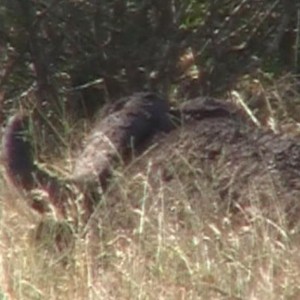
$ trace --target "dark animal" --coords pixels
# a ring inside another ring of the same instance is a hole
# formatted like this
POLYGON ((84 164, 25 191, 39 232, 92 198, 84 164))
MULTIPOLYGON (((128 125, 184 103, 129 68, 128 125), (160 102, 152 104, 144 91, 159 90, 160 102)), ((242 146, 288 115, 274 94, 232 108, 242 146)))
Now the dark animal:
POLYGON ((115 161, 119 160, 124 160, 124 158, 140 148, 147 139, 159 131, 167 131, 171 129, 171 124, 167 116, 169 109, 167 102, 156 95, 148 93, 139 93, 127 98, 119 100, 114 105, 109 107, 108 115, 96 125, 88 137, 86 144, 82 152, 76 160, 75 168, 72 178, 77 181, 94 181, 98 179, 104 185, 105 180, 108 176, 109 171, 115 161))
MULTIPOLYGON (((130 161, 132 152, 138 156, 125 171, 125 178, 134 178, 135 174, 147 172, 153 191, 159 192, 157 187, 163 182, 168 188, 171 198, 176 197, 178 182, 185 182, 187 186, 186 191, 190 200, 200 201, 204 196, 200 189, 190 184, 194 182, 211 181, 222 204, 227 208, 242 210, 251 202, 253 191, 268 209, 276 202, 290 215, 297 219, 300 193, 299 177, 300 163, 300 145, 298 141, 255 128, 249 124, 236 108, 224 102, 207 98, 200 98, 184 103, 178 110, 170 111, 167 102, 155 95, 147 93, 141 93, 122 100, 108 109, 108 115, 94 127, 81 154, 77 158, 74 173, 68 180, 74 182, 79 186, 83 183, 96 182, 106 191, 111 171, 121 160, 130 161)), ((49 191, 54 205, 60 207, 64 197, 60 196, 65 182, 39 169, 34 163, 28 139, 24 139, 24 132, 27 126, 25 120, 18 116, 13 118, 7 127, 4 139, 4 151, 5 165, 7 172, 17 186, 28 190, 38 185, 49 191)), ((119 198, 113 191, 108 191, 108 196, 119 198)), ((89 214, 94 206, 88 203, 89 214)))
MULTIPOLYGON (((29 118, 22 114, 17 114, 10 119, 7 125, 3 138, 3 155, 4 165, 8 176, 15 186, 21 190, 30 191, 36 188, 41 188, 47 191, 54 206, 62 210, 61 199, 61 190, 63 185, 59 179, 43 170, 38 167, 34 161, 31 137, 28 132, 29 124, 29 118)), ((46 212, 46 207, 42 202, 31 199, 30 204, 33 208, 41 213, 46 212)))
MULTIPOLYGON (((167 115, 169 111, 168 103, 157 95, 149 93, 137 93, 132 96, 124 98, 105 108, 102 115, 108 114, 96 124, 88 138, 82 152, 76 160, 73 175, 65 179, 56 177, 38 167, 34 162, 33 151, 28 130, 28 116, 18 114, 10 119, 6 128, 3 139, 3 153, 4 163, 8 176, 18 188, 27 191, 37 188, 43 189, 48 193, 50 202, 61 216, 65 215, 67 207, 66 199, 70 193, 67 184, 71 182, 84 189, 91 188, 92 183, 97 183, 105 190, 113 166, 118 162, 125 160, 135 152, 138 152, 145 141, 159 131, 169 131, 172 126, 167 115)), ((39 201, 35 201, 30 205, 39 212, 44 213, 46 208, 39 201)), ((84 205, 90 214, 93 208, 92 200, 89 192, 84 205)))

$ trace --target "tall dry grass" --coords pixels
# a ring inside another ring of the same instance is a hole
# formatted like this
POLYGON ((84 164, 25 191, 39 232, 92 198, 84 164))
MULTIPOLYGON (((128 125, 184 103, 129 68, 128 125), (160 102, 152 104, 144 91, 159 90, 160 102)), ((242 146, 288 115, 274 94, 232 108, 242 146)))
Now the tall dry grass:
MULTIPOLYGON (((86 233, 85 228, 68 228, 72 231, 66 247, 59 249, 53 242, 53 235, 59 223, 49 217, 43 219, 28 209, 21 194, 7 184, 7 180, 1 177, 0 188, 1 217, 0 222, 0 299, 54 299, 184 299, 240 299, 261 300, 282 299, 295 300, 300 299, 300 269, 299 232, 286 229, 284 220, 275 221, 267 218, 257 205, 258 201, 253 191, 252 217, 238 220, 228 211, 221 210, 213 186, 213 182, 198 181, 196 176, 189 184, 178 181, 170 199, 169 186, 161 185, 157 194, 152 192, 146 170, 130 181, 120 173, 116 175, 114 186, 119 189, 117 201, 112 204, 108 196, 103 198, 91 222, 93 230, 86 233), (187 189, 191 185, 204 196, 197 203, 191 203, 187 189)), ((277 122, 288 123, 287 117, 277 122)), ((186 169, 194 167, 186 165, 186 169)))

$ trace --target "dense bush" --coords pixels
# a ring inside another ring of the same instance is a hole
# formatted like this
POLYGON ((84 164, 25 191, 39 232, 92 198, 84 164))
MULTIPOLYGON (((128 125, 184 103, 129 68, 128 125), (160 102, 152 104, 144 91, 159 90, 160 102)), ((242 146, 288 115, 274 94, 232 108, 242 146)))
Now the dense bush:
POLYGON ((37 92, 33 102, 41 103, 45 101, 61 105, 68 100, 72 102, 72 107, 78 107, 78 102, 83 102, 88 113, 104 101, 145 89, 153 89, 168 94, 172 92, 188 97, 200 94, 219 94, 231 88, 237 77, 245 73, 250 73, 261 68, 276 74, 286 70, 298 72, 297 3, 291 0, 195 1, 164 0, 125 1, 119 0, 110 1, 44 0, 7 0, 0 3, 1 27, 0 31, 1 63, 0 83, 1 89, 1 102, 5 109, 20 105, 20 101, 9 101, 8 99, 20 100, 20 94, 35 84, 37 92))

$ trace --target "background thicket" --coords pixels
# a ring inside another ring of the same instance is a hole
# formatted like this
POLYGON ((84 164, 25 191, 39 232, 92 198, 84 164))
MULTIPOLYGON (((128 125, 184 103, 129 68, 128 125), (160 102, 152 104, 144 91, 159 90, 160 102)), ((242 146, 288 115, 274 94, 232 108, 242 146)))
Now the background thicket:
POLYGON ((1 58, 0 86, 2 121, 6 110, 21 105, 23 97, 33 89, 35 90, 34 102, 45 110, 45 105, 50 105, 51 110, 60 110, 66 106, 76 113, 81 112, 83 106, 87 115, 94 111, 103 102, 144 89, 152 89, 168 95, 172 94, 187 98, 199 95, 221 95, 233 88, 241 77, 246 74, 256 76, 261 72, 277 77, 288 72, 299 74, 299 14, 297 1, 289 0, 196 1, 168 0, 164 1, 148 0, 143 1, 59 0, 46 1, 42 0, 2 0, 0 4, 0 40, 1 58))

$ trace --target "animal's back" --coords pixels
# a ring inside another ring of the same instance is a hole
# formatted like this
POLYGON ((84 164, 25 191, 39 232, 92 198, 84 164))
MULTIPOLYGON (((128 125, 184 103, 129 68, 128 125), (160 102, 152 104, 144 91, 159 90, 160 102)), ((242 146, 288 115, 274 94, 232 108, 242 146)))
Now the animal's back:
MULTIPOLYGON (((127 182, 135 182, 137 176, 148 179, 147 185, 151 186, 154 199, 160 194, 162 186, 168 190, 168 199, 177 199, 179 186, 187 186, 186 192, 190 200, 194 200, 201 204, 205 196, 199 187, 204 182, 210 183, 222 205, 233 208, 243 208, 252 202, 254 193, 262 202, 263 206, 272 211, 271 207, 278 205, 295 217, 299 209, 300 185, 299 187, 300 144, 297 140, 288 138, 255 128, 245 121, 238 111, 220 101, 205 99, 199 99, 183 105, 181 109, 172 115, 180 119, 177 126, 172 129, 167 102, 151 94, 136 94, 127 101, 121 103, 119 107, 96 125, 89 136, 85 147, 78 157, 73 177, 79 184, 89 178, 96 182, 102 176, 107 177, 112 176, 108 170, 131 149, 132 143, 137 147, 146 142, 148 146, 123 172, 127 182)), ((23 174, 42 174, 40 183, 50 186, 46 181, 52 178, 42 173, 38 173, 31 156, 27 142, 17 138, 22 127, 17 119, 8 127, 4 142, 7 161, 7 169, 10 176, 22 178, 23 174), (20 152, 24 153, 23 159, 18 158, 20 152)), ((120 199, 117 188, 111 188, 106 194, 111 199, 120 199)), ((136 189, 130 198, 134 202, 142 197, 136 189)), ((62 186, 58 180, 52 180, 52 186, 62 186)))

